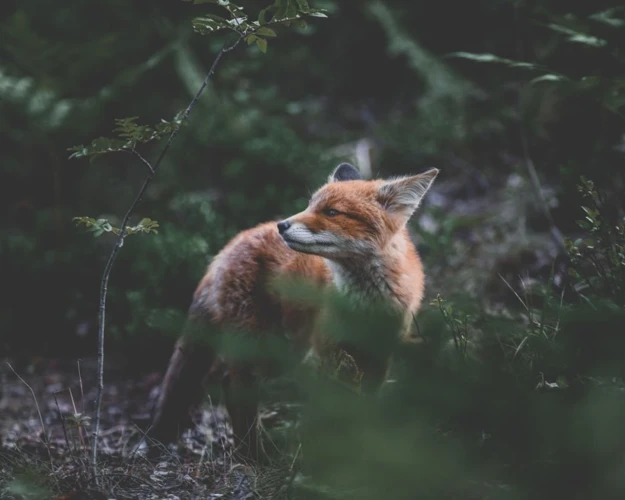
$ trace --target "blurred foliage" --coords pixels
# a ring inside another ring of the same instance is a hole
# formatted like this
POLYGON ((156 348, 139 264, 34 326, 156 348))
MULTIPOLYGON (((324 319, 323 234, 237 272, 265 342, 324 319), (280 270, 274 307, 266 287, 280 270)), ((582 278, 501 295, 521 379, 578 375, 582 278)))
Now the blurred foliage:
MULTIPOLYGON (((487 176, 501 173, 511 154, 521 154, 516 123, 521 73, 494 69, 476 72, 473 65, 446 57, 453 52, 496 53, 498 58, 516 59, 519 40, 525 45, 526 59, 575 79, 598 78, 592 88, 610 96, 617 88, 624 62, 615 44, 621 31, 622 10, 601 2, 591 9, 549 2, 532 4, 486 1, 474 6, 438 2, 434 7, 419 3, 318 1, 309 6, 326 11, 330 18, 279 33, 285 39, 266 57, 254 44, 225 62, 202 99, 189 127, 178 138, 131 225, 149 217, 161 224, 158 242, 145 237, 133 243, 111 283, 110 325, 124 337, 147 334, 173 329, 171 318, 183 315, 203 266, 234 232, 262 221, 287 215, 306 206, 306 193, 320 184, 335 161, 328 153, 333 147, 367 136, 377 142, 375 165, 383 166, 385 175, 411 172, 429 163, 442 167, 448 177, 475 167, 487 176), (554 24, 584 32, 588 23, 604 44, 568 43, 573 35, 552 29, 554 24)), ((194 37, 191 20, 224 7, 165 2, 130 5, 120 2, 89 8, 72 1, 57 9, 34 2, 4 4, 0 87, 4 144, 0 194, 4 205, 0 249, 7 302, 0 313, 2 332, 9 343, 59 352, 69 349, 84 352, 93 342, 98 279, 111 235, 89 242, 71 226, 72 217, 87 214, 116 228, 146 168, 131 154, 97 158, 93 164, 68 163, 65 151, 71 144, 106 135, 119 116, 141 116, 118 120, 114 148, 106 141, 97 143, 91 153, 131 148, 170 131, 173 123, 162 118, 176 115, 197 89, 223 38, 218 31, 209 37, 194 37)), ((569 213, 579 200, 573 189, 581 173, 591 174, 597 184, 613 183, 612 172, 622 158, 619 116, 604 111, 577 88, 555 87, 563 82, 543 82, 522 90, 522 109, 532 153, 544 179, 556 179, 564 192, 554 215, 564 230, 573 226, 569 213)), ((251 15, 263 17, 255 2, 238 2, 251 15)), ((267 22, 285 13, 266 11, 267 22)), ((156 151, 148 145, 144 157, 156 151)), ((170 341, 163 340, 163 357, 170 341)))
MULTIPOLYGON (((572 3, 560 0, 452 2, 361 1, 257 2, 237 2, 258 25, 277 21, 224 60, 185 129, 178 136, 130 225, 139 232, 159 232, 127 239, 110 282, 107 350, 130 369, 162 368, 183 325, 192 293, 212 256, 239 230, 301 210, 338 160, 347 159, 347 146, 365 137, 375 145, 374 175, 405 174, 433 164, 443 171, 414 226, 430 277, 429 295, 416 321, 426 344, 425 352, 399 348, 393 380, 384 392, 384 406, 354 395, 341 384, 300 381, 311 395, 301 430, 306 465, 317 479, 312 485, 298 475, 292 486, 299 498, 330 498, 346 488, 349 498, 483 498, 623 498, 623 462, 625 280, 623 259, 625 62, 621 41, 625 30, 625 8, 605 0, 572 3), (531 161, 547 191, 555 225, 570 238, 564 274, 551 254, 534 279, 513 280, 537 261, 537 238, 548 226, 525 179, 531 161), (485 270, 479 246, 497 250, 500 265, 485 270), (494 216, 472 208, 473 200, 487 198, 494 216), (329 15, 304 26, 298 13, 329 15), (445 198, 453 197, 463 210, 450 215, 445 198), (471 286, 457 288, 454 279, 472 274, 471 286), (281 29, 295 13, 278 10, 286 5, 296 9, 292 29, 281 29), (280 39, 263 55, 274 30, 280 39)), ((100 276, 117 228, 147 171, 134 149, 151 160, 201 83, 211 62, 231 33, 217 28, 238 16, 228 2, 113 2, 93 4, 70 0, 60 4, 31 0, 3 2, 0 36, 0 132, 4 138, 0 168, 0 271, 4 299, 0 311, 0 351, 27 358, 35 354, 93 355, 100 276), (93 162, 68 161, 68 147, 80 143, 73 156, 93 156, 93 162), (72 223, 76 217, 100 238, 89 238, 72 223)), ((370 316, 343 311, 336 332, 360 334, 380 324, 370 316)), ((284 362, 281 344, 268 350, 284 362)))
MULTIPOLYGON (((381 389, 381 400, 362 388, 359 380, 345 381, 341 359, 336 359, 335 370, 321 369, 314 364, 301 366, 288 377, 298 391, 275 381, 264 388, 266 400, 288 401, 300 409, 295 420, 285 419, 278 428, 264 428, 264 449, 272 460, 285 462, 298 471, 291 485, 292 498, 313 499, 350 498, 458 498, 547 499, 561 494, 573 498, 620 498, 625 491, 621 459, 625 438, 620 421, 625 413, 622 328, 625 311, 606 308, 596 302, 593 309, 550 301, 547 290, 542 312, 529 308, 523 312, 529 324, 517 318, 482 321, 484 311, 463 312, 464 304, 452 304, 440 297, 419 315, 419 327, 426 337, 425 346, 404 345, 388 335, 393 319, 380 310, 364 311, 350 300, 337 295, 329 301, 309 287, 287 282, 279 290, 301 304, 324 302, 330 307, 325 331, 335 340, 347 341, 371 356, 385 356, 391 349, 396 357, 389 382, 381 389), (390 344, 379 343, 381 331, 390 344)), ((291 346, 279 337, 263 337, 204 330, 198 339, 231 356, 275 366, 296 365, 291 346)), ((258 481, 263 481, 261 468, 258 481)))
POLYGON ((587 287, 594 297, 608 297, 621 307, 625 306, 625 216, 619 217, 618 211, 608 205, 607 200, 597 192, 592 181, 582 177, 582 182, 579 189, 583 196, 585 204, 582 208, 585 214, 584 219, 578 222, 579 226, 588 233, 589 238, 566 242, 574 266, 571 270, 571 275, 579 281, 583 281, 582 286, 587 287))

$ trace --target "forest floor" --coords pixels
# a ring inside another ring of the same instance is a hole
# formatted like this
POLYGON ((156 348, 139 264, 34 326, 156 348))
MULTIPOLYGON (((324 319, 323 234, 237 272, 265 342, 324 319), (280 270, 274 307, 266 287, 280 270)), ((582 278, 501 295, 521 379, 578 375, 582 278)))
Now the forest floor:
MULTIPOLYGON (((41 359, 36 362, 33 373, 15 374, 10 368, 4 371, 4 382, 0 408, 0 499, 57 498, 62 499, 101 498, 183 499, 191 498, 280 498, 294 475, 293 462, 274 461, 263 466, 262 472, 240 461, 232 447, 231 433, 223 408, 206 406, 195 415, 195 428, 184 433, 178 443, 162 450, 158 459, 147 459, 143 428, 147 427, 160 375, 153 372, 131 381, 122 373, 113 369, 106 370, 101 429, 99 477, 100 487, 93 489, 93 475, 89 465, 90 422, 82 408, 91 408, 96 395, 95 360, 82 360, 81 365, 41 359)), ((264 407, 261 417, 266 427, 285 415, 280 406, 264 407)))
MULTIPOLYGON (((60 364, 52 360, 38 360, 34 373, 17 376, 9 370, 0 404, 0 498, 9 500, 52 499, 56 500, 157 499, 175 500, 194 499, 231 499, 235 500, 304 498, 319 499, 359 498, 358 491, 329 488, 318 485, 301 472, 300 448, 296 440, 286 449, 282 443, 268 454, 271 458, 260 465, 243 461, 233 448, 230 428, 223 408, 206 405, 195 416, 195 427, 185 432, 178 442, 162 449, 158 458, 148 458, 144 432, 139 428, 147 425, 159 378, 159 374, 151 373, 130 381, 122 373, 107 369, 103 404, 97 486, 89 461, 90 426, 81 409, 95 399, 95 360, 82 360, 79 379, 77 365, 60 364)), ((275 446, 268 437, 271 432, 284 432, 280 427, 291 428, 299 417, 298 404, 269 403, 261 408, 265 446, 275 446)), ((484 500, 500 498, 499 494, 509 492, 511 487, 498 479, 473 481, 460 495, 448 498, 484 500)))

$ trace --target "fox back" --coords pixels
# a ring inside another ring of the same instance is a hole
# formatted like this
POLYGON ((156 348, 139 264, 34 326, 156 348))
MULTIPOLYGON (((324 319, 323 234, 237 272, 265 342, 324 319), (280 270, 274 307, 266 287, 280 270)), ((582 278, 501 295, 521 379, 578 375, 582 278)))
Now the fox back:
MULTIPOLYGON (((190 328, 201 335, 217 327, 237 328, 257 337, 274 333, 288 333, 298 352, 323 360, 345 352, 374 390, 384 381, 390 364, 390 355, 372 356, 351 342, 338 342, 326 331, 333 304, 326 302, 305 304, 278 293, 273 285, 282 278, 297 279, 346 296, 361 307, 381 303, 393 310, 400 319, 396 329, 383 329, 379 335, 409 338, 412 321, 422 302, 424 287, 424 275, 421 261, 405 226, 439 172, 435 168, 419 175, 387 180, 362 180, 358 171, 349 164, 341 164, 334 171, 326 184, 313 194, 306 210, 277 223, 265 223, 241 233, 228 243, 213 260, 196 290, 189 313, 190 328)), ((256 389, 258 377, 279 375, 280 369, 260 353, 251 359, 233 359, 210 343, 197 342, 196 337, 185 333, 179 339, 164 379, 154 413, 152 436, 162 441, 172 441, 188 423, 189 408, 202 400, 202 382, 209 378, 223 385, 225 401, 235 434, 247 451, 253 452, 258 404, 256 389), (243 403, 237 393, 255 394, 243 403)))

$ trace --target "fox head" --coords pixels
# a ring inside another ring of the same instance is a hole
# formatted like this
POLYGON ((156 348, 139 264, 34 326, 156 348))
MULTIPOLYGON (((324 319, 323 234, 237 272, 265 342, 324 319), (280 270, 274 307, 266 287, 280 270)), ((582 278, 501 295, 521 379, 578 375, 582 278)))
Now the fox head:
POLYGON ((278 230, 286 244, 295 251, 321 256, 333 260, 372 255, 384 249, 394 236, 403 230, 408 220, 418 207, 423 197, 432 184, 438 173, 439 169, 431 169, 421 174, 387 180, 362 180, 359 172, 351 164, 343 163, 336 168, 329 178, 327 183, 312 195, 308 207, 303 211, 278 223, 278 230))

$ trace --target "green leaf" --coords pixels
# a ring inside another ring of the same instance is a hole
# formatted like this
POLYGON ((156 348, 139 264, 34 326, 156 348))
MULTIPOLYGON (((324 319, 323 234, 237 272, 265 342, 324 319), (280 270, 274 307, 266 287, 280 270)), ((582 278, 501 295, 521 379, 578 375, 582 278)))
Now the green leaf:
POLYGON ((295 18, 297 15, 298 11, 297 7, 292 0, 287 0, 286 17, 289 18, 295 18))
POLYGON ((267 42, 266 40, 261 38, 257 38, 256 43, 256 44, 262 53, 266 53, 267 49, 267 42))
MULTIPOLYGON (((77 226, 84 225, 87 230, 94 233, 94 237, 97 237, 101 235, 105 232, 112 232, 117 235, 120 235, 121 229, 112 226, 107 219, 96 219, 89 217, 74 217, 73 220, 77 226)), ((158 234, 159 223, 149 218, 144 218, 135 226, 126 226, 125 236, 141 232, 158 234)))
POLYGON ((180 127, 180 122, 168 122, 162 119, 161 123, 158 123, 155 127, 158 136, 166 134, 171 134, 175 130, 180 127))
POLYGON ((590 16, 590 19, 594 20, 615 28, 619 28, 625 26, 625 20, 621 18, 613 16, 618 12, 625 10, 625 7, 613 7, 615 8, 608 9, 604 11, 598 12, 590 16))
POLYGON ((82 145, 72 147, 67 150, 73 152, 69 157, 69 159, 94 156, 106 153, 123 151, 132 148, 132 142, 127 140, 105 138, 104 136, 93 140, 90 145, 86 146, 82 145))
POLYGON ((225 24, 229 21, 227 19, 221 16, 215 15, 216 14, 212 14, 208 13, 210 14, 205 14, 204 17, 214 20, 214 21, 220 23, 225 24))
POLYGON ((308 13, 310 10, 310 8, 307 2, 307 0, 296 0, 298 7, 299 11, 303 13, 308 13))
POLYGON ((105 232, 115 232, 115 234, 118 234, 118 230, 117 230, 111 226, 107 219, 95 219, 88 217, 74 217, 73 219, 77 225, 84 224, 87 230, 94 233, 94 237, 98 237, 105 232))
POLYGON ((250 45, 255 42, 258 38, 255 34, 251 34, 247 36, 244 39, 248 45, 250 45))
POLYGON ((150 127, 146 125, 140 125, 136 123, 137 117, 131 117, 129 118, 115 119, 116 125, 113 131, 117 132, 120 137, 131 142, 147 142, 156 137, 155 131, 150 127))
POLYGON ((550 82, 559 81, 564 81, 568 80, 568 79, 560 75, 554 74, 546 74, 533 79, 532 79, 530 83, 533 84, 541 82, 550 81, 550 82))
POLYGON ((576 43, 580 43, 591 46, 596 47, 603 47, 608 43, 604 40, 599 38, 585 33, 579 32, 567 27, 553 23, 547 24, 550 29, 559 33, 567 35, 567 41, 576 43))
POLYGON ((197 17, 192 20, 192 26, 195 31, 203 35, 211 33, 220 30, 229 28, 229 21, 218 21, 207 16, 202 17, 197 17))
POLYGON ((528 62, 512 60, 494 55, 489 53, 478 53, 460 52, 456 52, 448 55, 447 57, 455 57, 462 58, 478 62, 502 64, 512 68, 537 69, 537 65, 528 62))
POLYGON ((157 228, 159 227, 159 223, 149 218, 144 218, 135 226, 128 226, 126 230, 126 234, 132 234, 140 232, 157 234, 158 232, 157 228))
POLYGON ((536 69, 537 67, 535 64, 521 61, 506 60, 508 61, 504 63, 510 67, 513 68, 532 69, 536 69))
POLYGON ((219 5, 223 7, 227 7, 235 4, 231 4, 229 0, 195 0, 193 4, 201 4, 210 3, 219 5))
POLYGON ((307 24, 305 20, 300 18, 293 21, 293 22, 297 27, 301 29, 305 29, 307 26, 307 24))
POLYGON ((241 27, 245 24, 247 20, 247 16, 243 16, 239 17, 235 17, 225 22, 231 27, 241 27))
POLYGON ((479 62, 499 62, 502 60, 493 54, 483 53, 482 54, 463 52, 457 52, 450 54, 450 57, 456 57, 463 58, 479 62))
POLYGON ((253 30, 253 25, 247 22, 247 15, 242 15, 238 17, 233 17, 232 19, 228 20, 226 28, 228 28, 240 34, 244 34, 244 33, 253 30))
POLYGON ((269 37, 276 37, 277 35, 275 31, 269 28, 265 27, 261 27, 256 30, 256 34, 269 37))
POLYGON ((325 9, 318 9, 316 10, 312 10, 307 13, 307 15, 309 15, 313 17, 324 18, 328 18, 327 14, 324 13, 325 9))
POLYGON ((274 15, 273 13, 272 21, 283 19, 286 15, 287 5, 288 0, 275 0, 274 4, 275 8, 274 15))
POLYGON ((606 41, 597 37, 588 35, 581 34, 577 34, 572 36, 568 39, 570 42, 579 43, 595 47, 604 47, 607 43, 606 41))
POLYGON ((267 21, 266 22, 266 17, 267 13, 271 10, 272 7, 271 6, 263 9, 259 12, 258 21, 261 25, 265 24, 267 21))
POLYGON ((82 216, 84 217, 75 217, 72 219, 76 224, 78 226, 82 224, 86 226, 86 227, 90 227, 96 223, 95 219, 90 217, 86 217, 82 216))
POLYGON ((68 148, 72 153, 69 158, 94 157, 107 153, 132 150, 137 143, 146 143, 150 141, 159 139, 166 134, 170 134, 181 126, 182 122, 182 114, 178 113, 171 122, 161 119, 161 121, 153 127, 148 125, 141 125, 136 123, 137 117, 131 117, 115 119, 115 125, 114 130, 119 136, 119 138, 108 138, 102 137, 94 139, 88 146, 81 145, 68 148))

